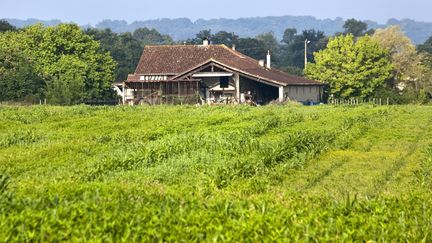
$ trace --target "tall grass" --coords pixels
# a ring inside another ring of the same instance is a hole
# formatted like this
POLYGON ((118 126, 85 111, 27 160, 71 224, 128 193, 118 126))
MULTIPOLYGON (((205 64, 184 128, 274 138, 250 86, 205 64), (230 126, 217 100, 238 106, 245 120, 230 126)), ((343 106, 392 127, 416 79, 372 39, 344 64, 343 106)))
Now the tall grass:
MULTIPOLYGON (((327 195, 311 195, 282 188, 288 180, 331 151, 349 149, 366 134, 382 126, 391 126, 394 119, 407 110, 412 110, 412 119, 430 110, 426 107, 376 107, 370 106, 348 107, 291 107, 287 106, 249 107, 179 107, 171 106, 149 107, 39 107, 0 107, 0 206, 0 241, 11 241, 234 241, 431 241, 432 224, 431 193, 431 148, 427 149, 414 175, 418 187, 406 194, 384 195, 378 194, 373 198, 362 198, 350 195, 341 200, 327 195)), ((333 165, 311 177, 305 189, 320 184, 322 178, 330 175, 332 170, 342 169, 346 161, 336 161, 333 165)), ((421 144, 412 147, 415 151, 422 148, 421 144)), ((393 167, 403 170, 396 162, 393 167)), ((391 180, 390 176, 379 180, 391 180)))

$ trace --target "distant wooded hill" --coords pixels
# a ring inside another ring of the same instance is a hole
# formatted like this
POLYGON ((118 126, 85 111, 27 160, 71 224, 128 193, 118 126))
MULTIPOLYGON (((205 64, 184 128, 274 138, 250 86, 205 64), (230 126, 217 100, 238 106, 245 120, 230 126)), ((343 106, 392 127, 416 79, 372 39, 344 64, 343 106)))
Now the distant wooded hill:
MULTIPOLYGON (((175 40, 183 40, 194 37, 199 31, 204 30, 211 29, 213 33, 223 30, 229 32, 233 32, 242 37, 252 37, 265 32, 273 31, 277 38, 281 39, 285 28, 295 28, 300 31, 307 29, 314 29, 323 31, 328 35, 332 35, 337 32, 341 32, 345 20, 341 18, 331 19, 319 19, 309 16, 282 16, 280 17, 262 17, 231 19, 216 19, 206 20, 200 19, 194 22, 187 18, 169 19, 163 19, 140 21, 129 23, 123 20, 104 20, 94 26, 101 29, 109 28, 115 32, 119 32, 133 31, 138 28, 142 27, 153 28, 157 30, 161 33, 170 35, 175 40)), ((423 43, 426 39, 432 35, 432 23, 415 21, 410 19, 396 20, 398 19, 390 19, 383 25, 373 21, 364 21, 369 24, 369 28, 379 28, 391 25, 400 25, 407 35, 412 39, 415 44, 423 43)), ((46 25, 56 25, 62 22, 59 20, 52 20, 46 21, 35 19, 22 20, 14 19, 5 19, 16 27, 21 27, 40 22, 46 25)), ((91 26, 82 26, 85 27, 93 27, 91 26)))

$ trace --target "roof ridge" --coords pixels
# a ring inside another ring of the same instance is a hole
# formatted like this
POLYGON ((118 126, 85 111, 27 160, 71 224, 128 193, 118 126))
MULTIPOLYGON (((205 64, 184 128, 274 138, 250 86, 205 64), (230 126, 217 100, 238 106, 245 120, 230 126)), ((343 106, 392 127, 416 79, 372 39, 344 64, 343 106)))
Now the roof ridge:
POLYGON ((257 60, 238 51, 233 49, 226 46, 225 46, 227 49, 236 55, 244 58, 248 61, 253 62, 253 64, 256 64, 258 68, 262 69, 266 71, 274 71, 276 70, 280 72, 284 72, 277 69, 271 68, 267 68, 266 66, 262 66, 259 64, 259 60, 257 60))
POLYGON ((223 44, 222 46, 227 49, 234 54, 243 58, 248 59, 250 60, 258 63, 260 61, 257 61, 257 60, 242 53, 236 50, 234 50, 223 44))

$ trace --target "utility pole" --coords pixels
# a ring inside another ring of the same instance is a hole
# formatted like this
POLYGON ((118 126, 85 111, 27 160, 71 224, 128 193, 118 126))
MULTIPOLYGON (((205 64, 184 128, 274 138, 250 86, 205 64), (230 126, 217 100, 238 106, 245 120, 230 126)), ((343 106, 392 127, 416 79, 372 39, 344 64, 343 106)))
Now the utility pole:
POLYGON ((304 59, 305 63, 304 67, 306 68, 307 64, 307 46, 310 42, 309 40, 305 39, 304 44, 304 59))

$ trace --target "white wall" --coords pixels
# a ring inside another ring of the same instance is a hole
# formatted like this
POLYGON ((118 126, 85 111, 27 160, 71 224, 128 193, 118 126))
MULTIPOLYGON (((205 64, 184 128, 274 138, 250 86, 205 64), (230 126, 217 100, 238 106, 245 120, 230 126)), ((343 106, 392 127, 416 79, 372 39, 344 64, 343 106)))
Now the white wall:
POLYGON ((305 102, 309 101, 316 102, 321 102, 322 87, 320 86, 286 86, 284 90, 285 94, 285 96, 292 100, 300 102, 305 102))

